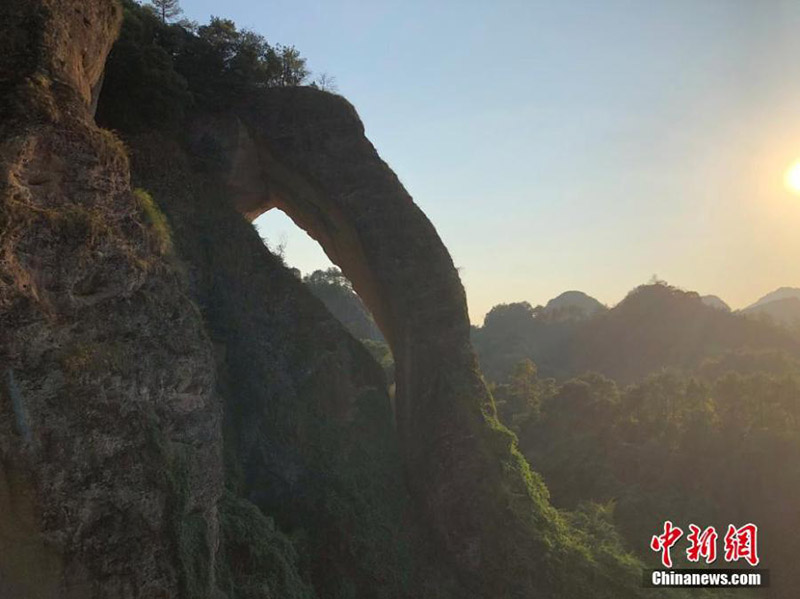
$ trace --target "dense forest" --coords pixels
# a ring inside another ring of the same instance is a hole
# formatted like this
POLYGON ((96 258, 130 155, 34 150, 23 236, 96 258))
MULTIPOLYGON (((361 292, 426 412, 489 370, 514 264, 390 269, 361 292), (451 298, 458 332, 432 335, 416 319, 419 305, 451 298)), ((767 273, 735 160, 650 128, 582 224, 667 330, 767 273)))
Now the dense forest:
MULTIPOLYGON (((484 372, 490 382, 500 420, 517 434, 521 449, 534 470, 542 474, 555 504, 598 530, 613 523, 629 549, 654 568, 660 562, 648 544, 667 519, 686 527, 690 522, 724 531, 729 523, 757 523, 762 564, 772 569, 772 586, 781 593, 800 582, 792 567, 800 542, 786 531, 800 526, 797 499, 800 495, 800 341, 794 321, 752 316, 753 308, 738 315, 711 305, 706 299, 658 281, 635 289, 611 310, 581 292, 568 292, 535 309, 527 302, 497 305, 487 314, 483 327, 474 327, 473 338, 484 372)), ((676 565, 690 567, 685 555, 677 553, 676 565)))
POLYGON ((552 319, 540 311, 495 307, 475 336, 485 371, 499 374, 493 389, 501 419, 518 433, 522 450, 535 469, 543 474, 556 506, 573 509, 588 505, 609 512, 629 547, 645 559, 654 558, 648 542, 665 520, 714 526, 723 532, 729 523, 758 523, 763 563, 772 568, 774 588, 781 593, 798 583, 792 567, 798 547, 797 538, 785 532, 800 525, 797 501, 800 494, 800 343, 794 324, 730 313, 707 305, 697 296, 658 282, 635 289, 619 305, 584 318, 552 319), (549 373, 539 373, 533 358, 549 366, 549 373))
POLYGON ((229 19, 212 17, 209 23, 202 25, 185 20, 170 23, 154 5, 122 0, 125 16, 120 36, 110 54, 97 114, 98 121, 119 130, 131 133, 154 127, 176 128, 191 111, 220 109, 235 99, 267 87, 295 86, 306 82, 310 75, 305 60, 294 46, 272 45, 259 33, 240 29, 229 19))
POLYGON ((757 317, 747 313, 734 313, 711 306, 696 293, 683 291, 661 281, 635 288, 618 304, 610 309, 601 307, 590 313, 556 311, 522 302, 495 306, 486 316, 483 326, 474 328, 473 341, 485 375, 493 381, 503 381, 519 361, 526 358, 533 360, 544 375, 564 378, 590 371, 597 371, 621 383, 634 382, 666 366, 690 373, 709 367, 705 362, 724 359, 725 354, 747 352, 757 355, 778 350, 794 357, 800 356, 800 335, 793 326, 783 326, 764 315, 757 317))
POLYGON ((685 526, 694 523, 724 531, 729 523, 757 522, 762 562, 774 570, 774 585, 782 590, 797 582, 791 567, 798 549, 797 538, 784 532, 800 525, 796 502, 800 489, 800 363, 780 374, 764 372, 741 374, 732 370, 722 375, 708 374, 691 377, 668 371, 653 374, 638 383, 623 387, 603 375, 588 373, 558 384, 554 379, 540 379, 532 362, 522 362, 507 383, 496 385, 494 391, 501 418, 518 433, 522 450, 534 468, 543 474, 556 506, 571 509, 586 508, 607 510, 630 548, 647 560, 655 562, 647 544, 667 519, 685 526))

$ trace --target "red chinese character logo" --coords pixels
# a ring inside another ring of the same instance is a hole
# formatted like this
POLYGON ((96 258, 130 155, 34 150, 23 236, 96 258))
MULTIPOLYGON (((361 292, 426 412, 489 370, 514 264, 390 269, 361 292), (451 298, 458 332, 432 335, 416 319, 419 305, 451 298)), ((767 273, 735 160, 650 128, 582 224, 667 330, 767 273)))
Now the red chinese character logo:
POLYGON ((708 527, 701 532, 700 528, 693 524, 689 524, 690 533, 687 538, 691 545, 687 550, 687 559, 691 562, 698 562, 702 556, 709 565, 717 559, 717 544, 718 534, 713 526, 708 527))
POLYGON ((724 540, 725 544, 725 552, 724 559, 728 562, 733 562, 743 558, 752 566, 756 566, 760 562, 757 552, 757 526, 751 523, 748 523, 737 530, 733 525, 729 525, 727 533, 724 540))
POLYGON ((661 560, 663 565, 668 568, 672 568, 672 562, 670 552, 671 547, 681 538, 683 532, 679 527, 674 527, 671 521, 665 521, 663 534, 658 536, 653 536, 650 544, 652 551, 662 551, 661 560))

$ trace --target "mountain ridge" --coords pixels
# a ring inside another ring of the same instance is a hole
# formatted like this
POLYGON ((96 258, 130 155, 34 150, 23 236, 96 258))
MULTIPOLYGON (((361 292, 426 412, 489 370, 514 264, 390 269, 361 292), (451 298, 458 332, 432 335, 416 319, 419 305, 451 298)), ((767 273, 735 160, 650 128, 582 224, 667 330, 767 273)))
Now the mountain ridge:
POLYGON ((773 301, 789 298, 796 298, 800 299, 800 288, 794 287, 784 286, 766 294, 756 301, 742 309, 742 311, 750 310, 759 306, 767 304, 773 301))
POLYGON ((511 374, 516 363, 524 358, 532 359, 545 374, 562 379, 593 370, 623 382, 639 380, 656 370, 665 367, 695 370, 706 360, 720 356, 728 351, 782 350, 800 356, 800 338, 795 338, 789 330, 738 312, 728 312, 709 305, 696 292, 687 292, 662 283, 638 286, 616 305, 589 318, 559 323, 542 317, 526 302, 496 305, 487 315, 483 326, 473 328, 473 337, 483 369, 491 380, 503 381, 511 374))

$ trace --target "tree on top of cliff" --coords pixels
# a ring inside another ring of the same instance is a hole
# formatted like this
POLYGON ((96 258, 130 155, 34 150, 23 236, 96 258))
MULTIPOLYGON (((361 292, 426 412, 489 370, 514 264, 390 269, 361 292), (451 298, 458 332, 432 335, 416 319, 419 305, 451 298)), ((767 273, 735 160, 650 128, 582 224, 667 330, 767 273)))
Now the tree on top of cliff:
POLYGON ((183 12, 181 8, 178 0, 152 0, 151 4, 157 12, 163 23, 166 23, 176 18, 183 12))
POLYGON ((213 16, 208 24, 199 26, 185 22, 169 23, 170 13, 159 12, 156 3, 143 6, 131 0, 123 0, 124 20, 120 36, 109 56, 106 67, 106 75, 98 107, 97 119, 100 124, 125 132, 168 127, 179 128, 184 117, 193 109, 212 110, 222 109, 262 88, 301 85, 309 75, 305 60, 293 46, 272 45, 261 35, 251 31, 238 29, 233 21, 213 16))
POLYGON ((280 83, 285 86, 293 86, 300 85, 308 76, 305 59, 301 57, 299 51, 293 46, 279 46, 281 62, 283 66, 280 83))
POLYGON ((331 93, 336 93, 338 90, 338 86, 335 77, 330 75, 327 73, 321 73, 309 86, 331 93))

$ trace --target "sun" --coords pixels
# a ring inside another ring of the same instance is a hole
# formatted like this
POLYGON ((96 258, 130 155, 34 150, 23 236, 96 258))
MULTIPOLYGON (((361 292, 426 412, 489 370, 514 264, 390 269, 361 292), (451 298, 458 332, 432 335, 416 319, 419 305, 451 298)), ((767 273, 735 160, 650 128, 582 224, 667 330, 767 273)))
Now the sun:
POLYGON ((784 180, 786 187, 793 193, 800 195, 800 159, 787 169, 784 180))

